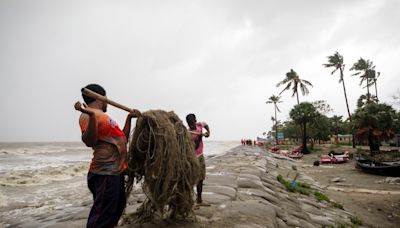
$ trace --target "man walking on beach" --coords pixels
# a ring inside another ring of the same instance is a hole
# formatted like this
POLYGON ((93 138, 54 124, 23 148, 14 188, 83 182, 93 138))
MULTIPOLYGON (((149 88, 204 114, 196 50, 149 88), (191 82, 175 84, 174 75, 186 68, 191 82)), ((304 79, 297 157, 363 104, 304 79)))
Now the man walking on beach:
POLYGON ((199 160, 200 166, 200 177, 196 187, 197 191, 197 195, 196 204, 200 206, 205 205, 207 204, 203 202, 202 197, 203 180, 205 179, 206 171, 205 160, 203 154, 203 143, 202 138, 204 134, 205 137, 209 137, 210 133, 209 125, 204 122, 197 122, 196 117, 194 114, 189 114, 186 116, 186 120, 189 127, 189 131, 192 135, 192 139, 194 143, 196 156, 199 160), (203 134, 203 128, 206 129, 206 133, 203 134))
MULTIPOLYGON (((125 207, 126 201, 124 181, 124 172, 127 166, 127 148, 126 146, 130 131, 132 118, 140 116, 140 112, 136 110, 128 114, 123 130, 120 129, 117 123, 106 114, 107 108, 107 103, 87 96, 82 94, 84 100, 86 104, 82 105, 79 101, 75 103, 75 109, 81 112, 79 122, 82 134, 82 141, 89 147, 93 147, 93 156, 87 177, 88 187, 93 195, 93 204, 88 218, 87 227, 113 227, 117 225, 125 207)), ((100 85, 94 84, 89 84, 86 88, 101 95, 106 96, 106 92, 100 85)))

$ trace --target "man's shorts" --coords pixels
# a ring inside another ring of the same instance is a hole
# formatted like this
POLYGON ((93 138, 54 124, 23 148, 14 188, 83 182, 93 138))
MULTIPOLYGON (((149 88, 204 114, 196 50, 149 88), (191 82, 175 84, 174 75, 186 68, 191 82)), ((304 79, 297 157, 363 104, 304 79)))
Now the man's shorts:
POLYGON ((206 176, 206 172, 205 159, 203 154, 201 154, 201 155, 197 157, 199 161, 200 169, 200 173, 199 180, 204 180, 206 176))

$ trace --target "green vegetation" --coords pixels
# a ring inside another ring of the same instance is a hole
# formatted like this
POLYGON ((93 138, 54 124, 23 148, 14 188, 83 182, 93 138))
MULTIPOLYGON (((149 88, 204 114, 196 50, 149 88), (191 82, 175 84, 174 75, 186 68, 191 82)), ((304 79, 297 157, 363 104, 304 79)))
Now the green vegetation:
POLYGON ((283 101, 280 101, 280 96, 278 96, 272 95, 266 103, 269 104, 274 104, 275 116, 275 117, 271 119, 273 120, 275 124, 274 125, 275 133, 276 145, 278 145, 279 144, 278 139, 278 124, 277 115, 277 111, 280 112, 279 107, 278 109, 277 103, 281 103, 283 101))
POLYGON ((369 145, 371 155, 380 149, 380 141, 385 140, 391 139, 395 133, 393 130, 395 126, 396 113, 394 109, 390 106, 385 104, 380 104, 372 102, 361 108, 358 108, 353 116, 354 120, 354 124, 356 131, 356 137, 361 141, 367 141, 369 145))
POLYGON ((351 224, 338 224, 328 226, 331 228, 348 228, 346 227, 356 228, 362 225, 362 220, 360 219, 356 216, 350 216, 349 219, 350 217, 351 224))
POLYGON ((317 192, 314 193, 314 195, 318 202, 325 201, 329 203, 330 201, 330 200, 326 195, 322 193, 317 191, 317 192))
POLYGON ((292 184, 290 183, 281 176, 283 175, 279 175, 278 174, 277 179, 281 184, 285 186, 288 191, 296 193, 297 192, 301 194, 309 196, 310 195, 309 191, 304 188, 310 188, 310 186, 304 183, 298 182, 294 182, 297 184, 292 184), (306 186, 307 187, 302 187, 302 186, 306 186))
MULTIPOLYGON (((344 59, 342 55, 341 55, 337 52, 335 52, 335 54, 331 56, 328 56, 328 63, 322 65, 325 66, 327 68, 334 68, 334 69, 331 73, 332 76, 338 69, 340 74, 339 83, 342 83, 346 105, 349 121, 351 125, 352 121, 351 114, 350 112, 346 89, 344 79, 344 67, 345 69, 344 59)), ((353 148, 355 148, 355 144, 354 139, 352 143, 353 148)))
POLYGON ((309 184, 300 182, 297 182, 297 185, 300 187, 310 189, 311 187, 309 184))
POLYGON ((362 220, 356 216, 351 216, 349 217, 351 221, 354 225, 358 225, 358 226, 362 225, 362 220))
MULTIPOLYGON (((297 103, 290 112, 290 119, 281 123, 277 119, 276 114, 279 110, 276 104, 281 103, 279 96, 272 95, 267 102, 273 104, 275 109, 275 117, 273 117, 273 130, 277 129, 284 134, 285 138, 291 141, 302 139, 303 153, 308 153, 307 142, 311 142, 311 149, 315 142, 330 141, 332 136, 338 140, 335 141, 336 147, 348 145, 352 145, 354 149, 357 135, 358 143, 365 145, 370 145, 370 152, 379 151, 379 145, 381 141, 391 139, 395 133, 400 133, 400 112, 396 112, 390 105, 379 103, 377 85, 378 78, 381 76, 373 62, 369 60, 361 58, 356 61, 352 66, 350 71, 355 72, 351 75, 360 77, 360 86, 366 87, 366 94, 362 94, 358 100, 358 107, 352 114, 350 111, 349 102, 345 85, 344 75, 345 65, 343 56, 336 52, 332 55, 327 57, 327 62, 322 66, 332 69, 331 75, 339 72, 339 83, 342 85, 348 117, 334 115, 329 118, 326 114, 333 111, 325 100, 321 100, 310 102, 299 102, 299 91, 304 95, 309 93, 308 87, 312 86, 311 82, 303 79, 292 69, 286 73, 285 78, 276 85, 284 87, 280 94, 287 90, 292 92, 292 97, 296 96, 297 103), (341 135, 351 135, 351 138, 345 137, 348 140, 340 141, 341 135), (375 93, 371 94, 370 88, 375 88, 375 93)), ((400 90, 398 90, 397 95, 393 95, 394 105, 400 106, 400 90)))
POLYGON ((376 84, 376 79, 375 66, 372 61, 368 60, 363 60, 365 59, 361 58, 351 67, 350 71, 355 71, 357 72, 352 75, 355 76, 359 76, 360 78, 360 84, 361 86, 364 81, 366 83, 367 93, 367 103, 369 103, 371 98, 371 96, 369 88, 371 85, 376 84))
POLYGON ((300 105, 298 93, 299 87, 303 95, 307 95, 309 92, 307 86, 313 86, 309 81, 302 79, 301 80, 299 76, 292 68, 290 71, 286 73, 286 77, 280 82, 277 84, 277 88, 278 87, 285 84, 285 88, 279 93, 281 94, 285 91, 290 89, 293 91, 292 96, 293 98, 296 94, 297 100, 297 104, 300 105))
POLYGON ((333 201, 330 200, 329 197, 322 193, 317 191, 317 192, 314 193, 314 195, 318 202, 325 201, 328 203, 329 203, 334 207, 344 210, 344 209, 343 205, 337 202, 333 201))
POLYGON ((301 104, 295 105, 293 109, 291 110, 289 114, 291 118, 296 124, 300 125, 303 131, 302 140, 303 151, 301 151, 305 154, 309 153, 309 151, 307 147, 307 124, 308 124, 312 122, 320 115, 316 109, 311 103, 307 102, 302 102, 301 104))
POLYGON ((328 227, 333 228, 348 228, 348 227, 352 228, 356 228, 359 226, 352 224, 334 224, 336 225, 331 225, 328 227))
POLYGON ((344 209, 343 205, 337 202, 332 201, 330 202, 332 206, 338 208, 342 210, 344 210, 344 209))

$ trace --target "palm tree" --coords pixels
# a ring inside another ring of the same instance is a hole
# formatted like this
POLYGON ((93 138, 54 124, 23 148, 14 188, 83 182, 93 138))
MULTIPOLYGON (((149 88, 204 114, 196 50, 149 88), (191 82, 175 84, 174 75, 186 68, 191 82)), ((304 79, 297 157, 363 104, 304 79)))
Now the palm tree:
POLYGON ((375 151, 379 151, 380 143, 383 140, 387 140, 393 138, 395 134, 396 122, 396 111, 390 105, 371 102, 361 108, 357 109, 354 115, 354 123, 356 131, 356 135, 359 140, 367 140, 370 148, 371 155, 374 155, 375 151))
POLYGON ((334 69, 331 73, 332 76, 338 69, 340 73, 340 76, 339 83, 342 83, 343 88, 344 92, 345 100, 348 114, 350 122, 351 122, 351 115, 349 107, 346 89, 344 79, 343 81, 344 76, 343 72, 344 72, 345 65, 343 61, 343 56, 342 56, 337 52, 335 52, 335 54, 327 57, 328 59, 328 63, 322 65, 326 67, 326 68, 333 67, 334 69))
POLYGON ((277 103, 282 103, 282 101, 280 101, 280 96, 278 96, 272 95, 266 103, 267 104, 272 104, 272 103, 274 104, 275 116, 275 117, 270 118, 275 122, 274 127, 275 125, 275 133, 276 143, 278 146, 278 139, 277 134, 278 136, 277 124, 278 120, 277 119, 277 111, 280 112, 279 107, 278 109, 277 103))
POLYGON ((286 74, 286 78, 277 84, 277 88, 278 87, 285 84, 287 86, 280 92, 279 96, 280 95, 286 90, 289 90, 291 86, 293 92, 292 96, 293 98, 296 94, 297 100, 297 104, 299 104, 298 88, 299 86, 301 91, 303 95, 303 96, 309 93, 309 91, 307 87, 307 85, 312 87, 312 85, 309 81, 301 79, 300 79, 298 74, 292 69, 288 72, 286 74))
POLYGON ((371 81, 375 67, 373 64, 373 62, 369 60, 365 60, 362 58, 360 58, 352 67, 350 70, 358 71, 352 75, 355 76, 359 76, 361 80, 360 83, 361 86, 364 81, 366 82, 367 94, 367 101, 369 104, 371 95, 370 96, 369 87, 373 84, 369 81, 371 81))
POLYGON ((370 86, 374 85, 375 89, 375 98, 378 102, 377 84, 377 80, 380 75, 380 72, 376 72, 375 70, 370 70, 366 73, 370 75, 367 76, 371 79, 370 84, 370 86))
MULTIPOLYGON (((350 124, 352 121, 351 114, 350 112, 347 95, 344 79, 344 70, 345 66, 343 56, 341 55, 337 52, 335 52, 335 54, 327 57, 328 59, 328 63, 322 65, 326 67, 326 68, 333 67, 334 69, 331 73, 332 76, 338 69, 340 73, 340 76, 339 83, 342 83, 345 98, 346 106, 349 118, 350 124)), ((352 145, 354 149, 355 147, 355 143, 354 132, 352 135, 352 145)))
MULTIPOLYGON (((277 120, 272 116, 271 115, 272 126, 271 137, 273 137, 273 132, 275 128, 276 125, 275 121, 277 120)), ((276 144, 278 142, 277 139, 277 135, 275 132, 275 136, 276 144)), ((272 143, 272 140, 271 141, 272 143)))
POLYGON ((291 119, 297 124, 301 126, 302 126, 303 133, 302 138, 302 143, 303 149, 302 153, 306 154, 309 153, 307 146, 307 129, 306 131, 307 124, 309 124, 316 120, 316 119, 320 114, 312 104, 308 102, 303 102, 298 105, 295 105, 293 109, 291 110, 289 114, 291 119))

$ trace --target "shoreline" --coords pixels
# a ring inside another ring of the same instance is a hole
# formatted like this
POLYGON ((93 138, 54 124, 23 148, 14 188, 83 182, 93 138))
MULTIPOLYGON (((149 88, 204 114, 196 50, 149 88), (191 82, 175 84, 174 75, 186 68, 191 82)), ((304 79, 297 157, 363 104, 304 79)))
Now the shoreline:
MULTIPOLYGON (((396 227, 400 222, 400 194, 374 194, 374 190, 400 192, 400 183, 385 183, 385 177, 369 175, 356 171, 352 162, 338 165, 322 165, 317 167, 312 164, 325 150, 307 155, 298 160, 277 156, 258 147, 238 146, 220 153, 206 157, 206 165, 207 173, 203 189, 203 198, 212 205, 202 206, 195 210, 195 217, 189 218, 183 221, 177 221, 155 219, 152 223, 144 223, 141 227, 158 227, 162 226, 177 227, 317 227, 346 225, 351 226, 356 218, 362 221, 362 227, 396 227), (278 174, 289 181, 298 176, 296 180, 310 185, 310 196, 289 192, 277 179, 278 174), (313 194, 318 191, 329 197, 331 201, 343 206, 343 210, 325 201, 318 202, 313 194), (359 188, 372 190, 366 193, 336 191, 340 188, 345 189, 359 188), (342 181, 334 182, 330 181, 338 176, 342 181)), ((43 221, 40 226, 55 227, 85 227, 91 204, 90 200, 86 200, 78 207, 71 207, 69 213, 54 216, 44 214, 36 219, 43 221)), ((118 227, 139 227, 139 224, 128 224, 129 217, 141 204, 145 198, 139 185, 132 192, 128 201, 127 207, 118 227)), ((32 227, 35 223, 27 224, 15 222, 9 226, 32 227)))

